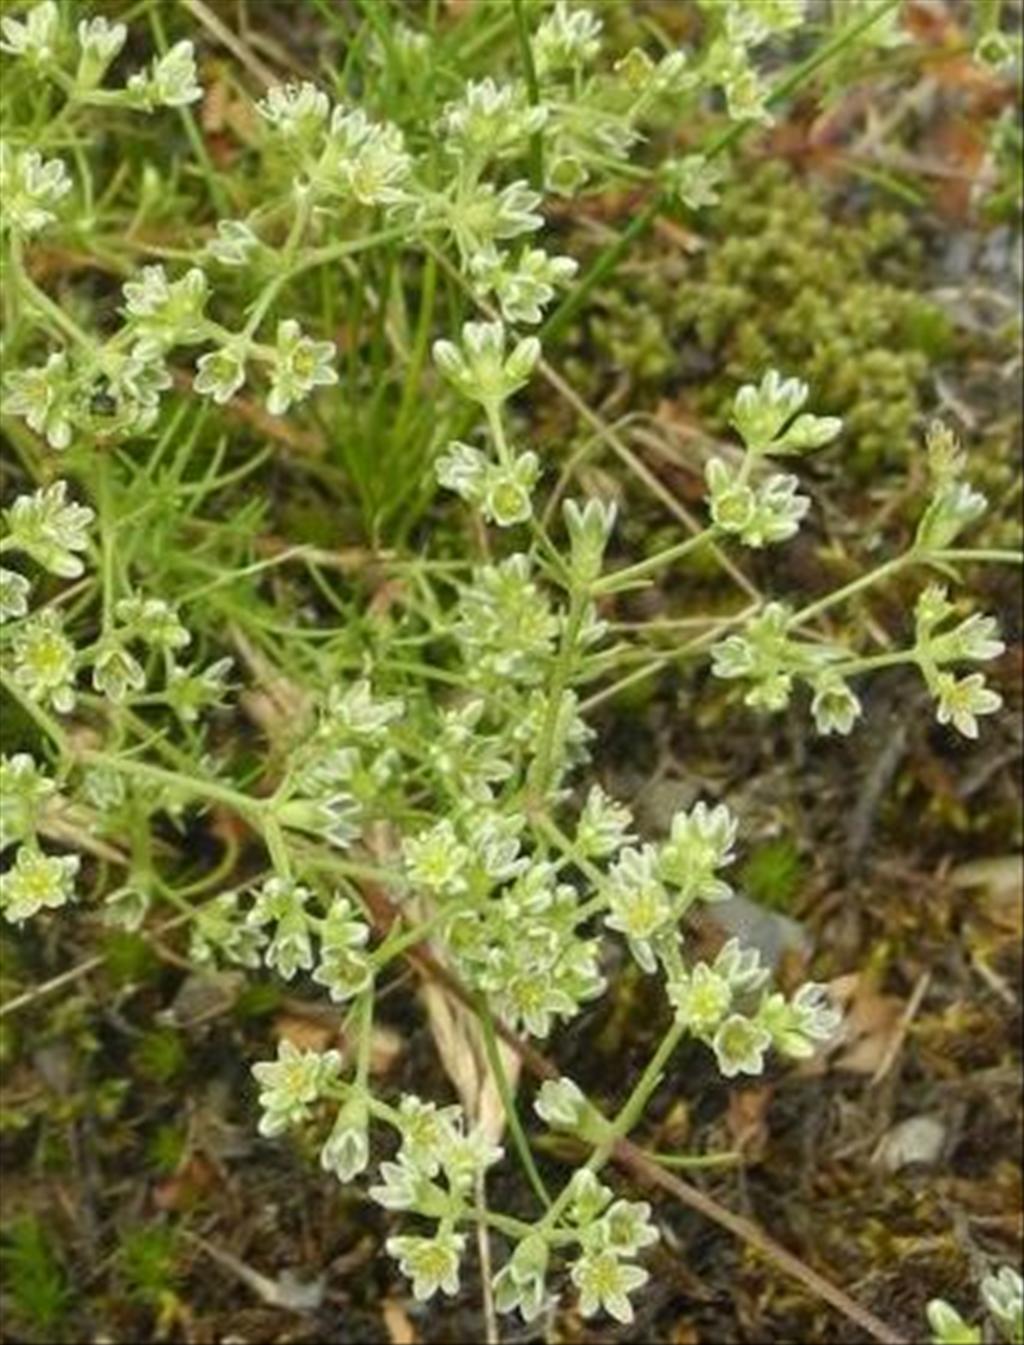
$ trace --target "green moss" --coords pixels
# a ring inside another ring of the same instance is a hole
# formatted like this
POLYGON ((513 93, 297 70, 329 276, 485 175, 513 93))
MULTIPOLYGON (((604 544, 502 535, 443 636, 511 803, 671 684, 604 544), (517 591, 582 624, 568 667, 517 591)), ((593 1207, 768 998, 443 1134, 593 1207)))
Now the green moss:
POLYGON ((35 1215, 24 1215, 4 1229, 0 1251, 0 1271, 5 1296, 8 1300, 12 1317, 25 1327, 29 1340, 54 1341, 62 1338, 61 1327, 70 1306, 71 1293, 64 1268, 41 1221, 35 1215))
POLYGON ((129 1298, 144 1305, 159 1307, 172 1292, 180 1273, 178 1262, 179 1252, 179 1241, 174 1228, 153 1224, 125 1231, 116 1257, 118 1278, 122 1283, 129 1298))
POLYGON ((117 931, 105 936, 102 946, 105 972, 115 986, 140 983, 152 979, 159 971, 161 965, 149 945, 141 936, 131 932, 117 931))
POLYGON ((187 1144, 187 1135, 184 1129, 169 1123, 159 1125, 146 1144, 147 1160, 157 1172, 169 1175, 177 1169, 186 1152, 187 1144))
POLYGON ((953 331, 943 311, 918 294, 919 249, 903 216, 880 208, 840 218, 784 166, 776 163, 737 177, 703 219, 704 245, 693 254, 666 253, 663 242, 651 245, 657 252, 620 274, 617 286, 595 299, 595 313, 578 333, 571 368, 587 387, 594 385, 595 369, 627 377, 650 395, 676 396, 689 389, 704 424, 716 433, 726 430, 728 409, 736 388, 774 366, 811 383, 816 411, 845 417, 844 451, 849 468, 865 475, 882 463, 902 462, 918 437, 929 367, 950 356, 953 331))
POLYGON ((753 850, 741 870, 741 886, 750 899, 767 908, 784 912, 790 910, 804 878, 804 864, 792 840, 785 837, 769 841, 753 850))
POLYGON ((168 1028, 149 1031, 139 1042, 133 1053, 133 1061, 136 1068, 143 1077, 161 1083, 169 1082, 182 1072, 186 1064, 187 1054, 184 1042, 180 1034, 168 1028))

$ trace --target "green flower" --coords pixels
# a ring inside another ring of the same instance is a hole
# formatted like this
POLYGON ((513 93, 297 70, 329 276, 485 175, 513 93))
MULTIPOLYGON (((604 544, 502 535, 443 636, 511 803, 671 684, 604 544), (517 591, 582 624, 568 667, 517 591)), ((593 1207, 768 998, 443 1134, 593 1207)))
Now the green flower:
POLYGON ((678 1020, 696 1034, 700 1035, 714 1032, 730 1008, 733 996, 732 988, 728 979, 718 974, 704 963, 698 963, 688 976, 674 978, 668 985, 668 997, 675 1008, 678 1020))
POLYGON ((7 16, 0 18, 1 50, 40 64, 53 61, 59 32, 59 12, 56 0, 43 0, 28 12, 24 22, 7 16))
POLYGON ((491 465, 484 475, 482 509, 485 517, 499 526, 506 527, 529 520, 532 514, 531 493, 539 473, 539 459, 534 452, 524 452, 508 465, 491 465))
POLYGON ((658 858, 658 874, 666 882, 678 888, 688 903, 695 899, 711 902, 725 899, 732 895, 732 889, 715 875, 717 870, 732 863, 738 827, 736 819, 724 804, 709 808, 704 801, 698 801, 690 811, 676 813, 672 820, 669 839, 661 846, 658 858))
POLYGON ((190 634, 181 623, 174 609, 164 599, 134 596, 120 600, 115 607, 115 615, 124 625, 132 638, 137 638, 154 648, 172 651, 186 647, 191 641, 190 634))
POLYGON ((330 341, 318 342, 302 335, 299 324, 294 319, 286 319, 278 324, 276 347, 271 367, 271 390, 267 400, 267 409, 274 415, 283 415, 292 404, 305 398, 314 387, 332 385, 338 381, 338 375, 333 363, 336 353, 335 346, 330 341))
POLYGON ((56 787, 53 781, 42 773, 31 756, 26 753, 18 753, 11 756, 0 757, 0 851, 15 842, 28 839, 34 835, 37 814, 46 800, 54 795, 56 787))
POLYGON ((569 284, 579 267, 573 258, 561 256, 551 256, 540 248, 524 248, 515 262, 491 246, 470 258, 469 270, 477 296, 482 299, 493 292, 497 298, 504 319, 510 323, 536 324, 542 320, 544 308, 554 299, 557 289, 569 284))
POLYGON ((13 370, 5 375, 3 407, 8 414, 20 416, 38 434, 44 436, 48 444, 59 451, 68 448, 72 437, 72 426, 69 409, 73 387, 66 356, 63 352, 51 354, 44 366, 21 370, 13 370))
POLYGON ((136 73, 129 78, 127 88, 137 106, 149 111, 159 106, 174 107, 186 106, 202 97, 202 90, 196 81, 196 65, 192 41, 181 40, 153 62, 148 73, 136 73))
POLYGON ((74 896, 73 880, 81 864, 77 856, 48 856, 32 846, 24 845, 18 851, 13 867, 0 876, 0 906, 6 919, 13 923, 19 923, 45 908, 58 908, 68 903, 74 896))
POLYGON ((78 578, 84 571, 84 565, 78 553, 88 548, 87 530, 94 519, 93 509, 66 501, 67 482, 60 480, 29 495, 19 496, 5 515, 9 530, 9 545, 26 553, 42 567, 63 578, 78 578))
POLYGON ((194 390, 201 395, 210 396, 217 404, 225 404, 244 385, 246 376, 245 362, 248 351, 248 344, 238 339, 202 356, 197 362, 197 373, 193 382, 194 390))
POLYGON ((757 1023, 739 1014, 733 1014, 724 1020, 715 1033, 712 1043, 721 1073, 728 1078, 741 1074, 757 1075, 764 1071, 764 1055, 772 1041, 770 1034, 757 1023))
POLYGON ((949 673, 939 673, 932 678, 931 689, 937 703, 936 717, 939 724, 951 724, 964 736, 973 739, 978 737, 977 717, 994 713, 1002 706, 1002 697, 988 687, 982 674, 974 673, 960 679, 949 673))
POLYGON ((557 0, 555 7, 538 27, 531 41, 532 54, 538 77, 545 77, 568 70, 576 70, 592 62, 600 51, 600 39, 603 23, 592 11, 582 8, 570 8, 565 0, 557 0))
POLYGON ((987 508, 987 499, 982 493, 973 489, 966 481, 945 479, 938 484, 932 498, 919 523, 915 540, 916 547, 921 551, 936 551, 949 547, 965 528, 982 516, 987 508))
POLYGON ((540 355, 540 344, 535 337, 523 338, 506 357, 506 335, 502 323, 466 323, 462 330, 462 347, 444 339, 434 343, 433 351, 436 364, 463 395, 484 405, 497 406, 526 382, 540 355))
POLYGON ((767 453, 775 456, 802 452, 820 447, 834 439, 842 428, 842 421, 834 417, 819 417, 806 413, 797 415, 809 395, 808 385, 797 378, 784 379, 776 370, 770 370, 758 386, 748 384, 740 388, 733 403, 733 423, 750 451, 767 453))
POLYGON ((190 343, 203 340, 205 333, 203 311, 209 295, 208 281, 202 270, 194 267, 176 282, 168 282, 163 265, 154 265, 141 268, 140 279, 127 282, 123 288, 126 315, 140 335, 167 347, 180 343, 190 343))
POLYGON ((28 599, 31 588, 30 582, 19 573, 0 566, 0 623, 26 616, 29 610, 28 599))
POLYGON ((577 823, 575 845, 578 852, 586 858, 604 858, 614 854, 624 845, 635 838, 630 831, 633 819, 628 808, 609 797, 599 785, 593 785, 589 791, 577 823))
POLYGON ((980 1284, 981 1299, 1005 1340, 1012 1345, 1021 1345, 1024 1340, 1024 1283, 1019 1272, 1009 1266, 1004 1266, 995 1273, 985 1277, 980 1284))
POLYGON ((401 1162, 428 1177, 433 1177, 439 1171, 444 1158, 458 1134, 462 1111, 456 1106, 440 1108, 432 1102, 425 1102, 411 1094, 403 1097, 399 1105, 399 1128, 402 1135, 401 1162))
POLYGON ((982 1329, 966 1322, 950 1304, 941 1299, 932 1299, 927 1306, 927 1318, 933 1334, 932 1338, 934 1345, 981 1345, 983 1338, 982 1329))
POLYGON ((323 1169, 334 1173, 341 1182, 346 1183, 365 1170, 369 1161, 369 1145, 368 1136, 369 1114, 365 1098, 356 1094, 340 1108, 335 1123, 327 1140, 321 1149, 320 1162, 323 1169))
POLYGON ((95 689, 116 705, 123 704, 130 693, 144 690, 146 683, 145 673, 141 665, 123 644, 113 637, 102 642, 96 654, 92 675, 92 682, 95 689))
POLYGON ((433 1237, 411 1236, 398 1236, 387 1239, 386 1246, 388 1253, 397 1260, 403 1273, 413 1280, 413 1296, 419 1301, 429 1300, 439 1289, 449 1296, 458 1293, 460 1260, 465 1244, 464 1236, 442 1228, 433 1237))
POLYGON ((542 1084, 534 1103, 535 1112, 553 1128, 571 1132, 576 1130, 589 1109, 586 1097, 573 1081, 565 1077, 554 1080, 545 1080, 542 1084))
POLYGON ((492 1283, 497 1311, 505 1313, 518 1309, 526 1322, 530 1322, 540 1315, 545 1303, 545 1283, 550 1247, 541 1235, 529 1235, 517 1245, 509 1262, 495 1276, 492 1283))
POLYGON ((219 220, 216 237, 206 244, 205 253, 222 265, 234 268, 243 267, 249 263, 261 246, 259 239, 253 231, 243 220, 219 220))
POLYGON ((367 206, 396 205, 405 199, 404 185, 412 170, 412 159, 405 149, 403 133, 397 126, 371 122, 361 109, 349 110, 338 107, 333 111, 324 151, 314 174, 314 181, 329 190, 367 206))
POLYGON ((262 1135, 272 1137, 308 1119, 311 1107, 336 1078, 341 1068, 341 1058, 337 1051, 317 1052, 300 1050, 286 1039, 279 1043, 277 1060, 257 1063, 252 1068, 253 1075, 261 1087, 259 1103, 264 1112, 257 1127, 262 1135))
POLYGON ((257 104, 257 110, 278 135, 301 145, 311 146, 325 126, 330 112, 330 101, 325 93, 309 82, 272 86, 264 99, 257 104))
POLYGON ((625 1200, 616 1200, 598 1222, 597 1228, 601 1243, 621 1256, 632 1256, 644 1248, 658 1241, 658 1234, 651 1222, 651 1206, 646 1202, 632 1202, 625 1200))
POLYGON ((69 713, 75 704, 74 681, 76 658, 76 648, 63 633, 60 616, 52 610, 47 610, 29 619, 16 632, 14 640, 14 679, 33 701, 47 703, 60 713, 69 713))
POLYGON ((580 1291, 580 1313, 587 1318, 603 1310, 622 1324, 632 1323, 634 1314, 628 1295, 646 1283, 649 1278, 648 1272, 638 1266, 621 1261, 613 1250, 585 1251, 572 1267, 571 1279, 580 1291))
POLYGON ((837 733, 844 736, 850 733, 862 710, 861 702, 844 679, 835 674, 825 673, 813 682, 814 693, 811 706, 812 715, 819 733, 826 735, 837 733))
POLYGON ((80 49, 79 62, 75 77, 76 88, 82 91, 89 91, 98 85, 112 62, 122 49, 127 38, 127 27, 122 23, 109 23, 106 18, 101 16, 79 22, 77 33, 80 49))
POLYGON ((262 930, 267 926, 273 926, 273 935, 264 952, 264 960, 267 966, 275 969, 284 980, 291 980, 298 969, 311 970, 314 961, 310 930, 312 923, 305 906, 313 895, 308 889, 289 880, 275 877, 267 880, 259 890, 246 922, 250 927, 262 930))
POLYGON ((444 819, 427 831, 406 840, 403 847, 407 873, 411 883, 436 893, 450 895, 464 891, 466 887, 466 873, 470 858, 468 849, 459 842, 452 824, 448 819, 444 819))
POLYGON ((312 977, 314 981, 326 987, 333 1002, 343 1002, 362 992, 371 983, 372 969, 366 948, 370 935, 369 927, 357 915, 351 902, 345 896, 336 896, 320 926, 320 958, 312 977))
POLYGON ((841 1023, 841 1015, 829 1001, 824 986, 809 981, 800 988, 789 1002, 779 992, 767 996, 759 1007, 756 1018, 757 1023, 768 1032, 776 1049, 792 1059, 805 1059, 813 1055, 817 1045, 833 1038, 841 1023))
POLYGON ((677 199, 690 209, 695 211, 716 204, 720 198, 717 188, 725 177, 725 169, 720 165, 709 161, 701 154, 692 154, 679 159, 672 159, 665 162, 661 170, 663 184, 667 194, 677 199))
POLYGON ((218 954, 229 961, 241 966, 256 968, 261 965, 261 949, 267 940, 261 930, 247 924, 240 914, 237 893, 226 893, 204 903, 192 923, 190 946, 190 958, 201 965, 215 962, 218 954))
POLYGON ((608 927, 623 933, 630 942, 646 970, 653 971, 655 966, 653 954, 643 946, 673 918, 673 908, 666 890, 658 875, 658 854, 652 845, 641 848, 626 847, 610 872, 607 890, 609 904, 608 927))

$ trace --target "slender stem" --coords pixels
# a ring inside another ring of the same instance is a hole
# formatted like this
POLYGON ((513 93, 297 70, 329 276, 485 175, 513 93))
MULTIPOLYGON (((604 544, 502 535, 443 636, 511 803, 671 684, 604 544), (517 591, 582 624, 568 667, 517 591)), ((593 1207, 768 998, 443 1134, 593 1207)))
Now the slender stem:
POLYGON ((851 676, 877 669, 918 661, 918 650, 914 647, 851 660, 828 665, 830 672, 844 676, 851 676))
POLYGON ((441 908, 423 922, 390 935, 371 955, 370 962, 375 971, 379 971, 396 957, 415 945, 424 942, 438 925, 450 914, 449 910, 441 908))
POLYGON ((661 1166, 671 1169, 704 1169, 737 1165, 742 1159, 740 1151, 725 1151, 707 1154, 669 1154, 643 1150, 646 1156, 661 1166))
POLYGON ((28 696, 6 671, 0 668, 0 679, 4 688, 19 704, 25 712, 54 744, 62 755, 66 756, 69 751, 68 739, 62 727, 49 713, 28 696))
POLYGON ((436 295, 437 265, 436 256, 429 251, 424 262, 419 316, 410 359, 405 375, 401 401, 392 436, 396 451, 402 452, 407 429, 420 389, 420 380, 428 349, 436 295))
POLYGON ((595 594, 611 592, 642 578, 682 558, 700 546, 714 539, 720 530, 715 526, 711 525, 683 541, 657 554, 637 563, 606 575, 595 583, 594 590, 595 594))
POLYGON ((790 627, 800 626, 826 610, 844 601, 855 594, 878 583, 909 563, 919 559, 914 552, 908 552, 884 563, 875 569, 794 613, 788 623, 790 627))
POLYGON ((551 681, 540 741, 530 774, 532 790, 538 800, 543 799, 549 786, 554 745, 565 693, 572 674, 577 643, 582 625, 586 602, 585 593, 578 587, 572 587, 569 610, 551 681))
POLYGON ((97 359, 97 345, 74 321, 68 314, 31 280, 23 266, 19 265, 16 268, 17 283, 30 302, 49 318, 52 323, 75 343, 88 352, 93 359, 97 359))
POLYGON ((581 713, 585 715, 602 703, 663 670, 683 658, 700 651, 704 647, 718 639, 721 634, 732 626, 745 622, 758 608, 759 604, 751 604, 734 616, 722 619, 708 631, 668 653, 661 655, 642 667, 636 669, 584 700, 580 707, 581 713))
POLYGON ((365 1089, 369 1076, 372 1048, 374 1005, 374 988, 372 981, 361 997, 359 1007, 359 1028, 355 1080, 357 1086, 365 1089))
POLYGON ((480 999, 477 1005, 477 1013, 482 1033, 486 1056, 497 1085, 511 1134, 528 1178, 545 1208, 551 1207, 551 1198, 535 1163, 528 1139, 521 1124, 500 1052, 493 1018, 485 1001, 480 999))
POLYGON ((265 315, 279 292, 292 277, 292 262, 311 215, 313 202, 311 193, 306 189, 299 197, 292 224, 283 248, 278 273, 261 294, 247 321, 242 335, 244 339, 251 339, 259 327, 265 315))
POLYGON ((112 497, 111 482, 112 465, 109 455, 101 451, 98 455, 99 499, 100 508, 101 544, 102 626, 104 634, 109 634, 113 626, 115 543, 116 520, 112 497))
MULTIPOLYGON (((660 1082, 663 1069, 686 1031, 686 1025, 675 1019, 616 1117, 606 1123, 604 1136, 591 1155, 586 1168, 595 1173, 601 1169, 612 1155, 618 1143, 624 1139, 642 1114, 650 1097, 660 1082)), ((572 1183, 568 1182, 541 1222, 540 1229, 554 1225, 572 1198, 572 1183)), ((600 1116, 599 1110, 594 1106, 593 1111, 600 1116)))
POLYGON ((1016 565, 1024 565, 1024 552, 1005 549, 947 549, 929 553, 924 559, 929 561, 1002 563, 1016 565))
POLYGON ((85 748, 80 754, 82 759, 93 764, 105 766, 120 773, 167 786, 184 792, 194 797, 224 804, 253 821, 265 807, 262 801, 226 786, 188 776, 128 757, 85 748))
MULTIPOLYGON (((523 0, 512 0, 514 9, 524 77, 528 98, 531 106, 536 107, 540 104, 540 93, 526 18, 523 0)), ((543 132, 539 130, 532 135, 530 143, 530 174, 533 187, 538 191, 543 191, 544 184, 543 145, 543 132)))
POLYGON ((626 1137, 640 1118, 651 1095, 660 1083, 663 1070, 688 1029, 684 1020, 675 1019, 671 1025, 626 1102, 612 1121, 608 1138, 603 1142, 599 1151, 603 1153, 602 1161, 609 1155, 616 1141, 626 1137))

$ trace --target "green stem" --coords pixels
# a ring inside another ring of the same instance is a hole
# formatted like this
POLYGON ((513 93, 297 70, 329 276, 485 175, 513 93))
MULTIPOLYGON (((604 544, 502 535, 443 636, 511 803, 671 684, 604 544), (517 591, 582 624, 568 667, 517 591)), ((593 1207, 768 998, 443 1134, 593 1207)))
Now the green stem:
POLYGON ((909 563, 919 559, 914 552, 908 552, 886 562, 877 568, 794 613, 788 623, 790 627, 796 627, 804 624, 824 611, 844 601, 855 594, 881 581, 909 563))
MULTIPOLYGON (((513 4, 525 83, 530 104, 534 107, 540 106, 540 91, 532 51, 523 0, 513 0, 513 4)), ((531 182, 535 190, 542 192, 544 188, 543 144, 543 133, 539 129, 530 139, 530 172, 531 182)))
POLYGON ((393 441, 397 451, 401 452, 408 423, 417 399, 422 371, 427 355, 436 294, 437 266, 436 256, 428 251, 424 266, 419 317, 410 360, 405 376, 401 401, 393 433, 393 441))
POLYGON ((606 575, 595 583, 593 590, 595 594, 613 592, 625 585, 630 584, 678 560, 705 543, 713 540, 720 530, 716 526, 711 525, 683 541, 655 555, 637 563, 606 575))
POLYGON ((535 1163, 529 1142, 521 1124, 501 1057, 493 1018, 485 1002, 481 999, 477 1005, 478 1020, 481 1027, 486 1056, 497 1085, 511 1134, 528 1178, 545 1208, 551 1207, 551 1198, 535 1163))
POLYGON ((260 296, 246 323, 242 336, 244 340, 251 340, 277 295, 292 276, 292 262, 311 215, 313 203, 312 194, 306 189, 299 197, 291 227, 282 251, 279 271, 260 296))
POLYGON ((564 695, 571 677, 578 639, 586 606, 586 595, 577 585, 571 589, 569 610, 553 673, 539 745, 530 772, 532 793, 538 801, 544 798, 549 787, 555 738, 562 709, 564 695))
POLYGON ((361 997, 360 1005, 359 1032, 355 1078, 356 1086, 365 1089, 369 1076, 371 1056, 374 1001, 374 989, 372 981, 361 997))
POLYGON ((674 1020, 624 1105, 611 1123, 610 1132, 598 1151, 609 1155, 615 1143, 629 1134, 641 1116, 651 1095, 660 1083, 663 1070, 687 1030, 685 1022, 681 1020, 674 1020))
POLYGON ((842 676, 852 676, 869 671, 918 661, 918 652, 915 647, 861 658, 855 658, 847 661, 829 665, 829 671, 842 676))
POLYGON ((17 263, 15 270, 18 286, 29 301, 50 319, 52 323, 75 343, 87 351, 93 360, 98 360, 97 345, 74 321, 70 316, 30 279, 23 266, 17 263))
POLYGON ((1024 552, 1005 549, 946 549, 930 553, 921 559, 929 561, 954 562, 981 562, 1020 565, 1024 564, 1024 552))
POLYGON ((111 486, 111 460, 107 453, 100 451, 98 455, 98 490, 100 510, 101 576, 102 602, 102 629, 104 634, 109 634, 113 626, 115 546, 116 517, 113 505, 111 486))
POLYGON ((717 1153, 699 1155, 667 1154, 644 1150, 645 1156, 665 1168, 692 1169, 703 1169, 737 1165, 743 1156, 737 1151, 724 1151, 717 1153))
MULTIPOLYGON (((628 1098, 613 1120, 608 1122, 604 1137, 587 1162, 585 1167, 596 1174, 609 1159, 618 1141, 626 1137, 642 1114, 651 1095, 659 1084, 663 1070, 686 1030, 685 1024, 674 1020, 628 1098)), ((539 1229, 553 1226, 572 1198, 572 1186, 570 1181, 563 1189, 540 1223, 539 1229)))
POLYGON ((103 766, 123 774, 179 790, 196 798, 223 804, 242 814, 251 821, 256 821, 265 807, 263 801, 214 782, 201 780, 127 757, 85 748, 79 755, 85 762, 103 766))
POLYGON ((58 749, 62 756, 66 756, 70 750, 68 739, 63 729, 55 719, 24 692, 6 670, 0 669, 0 679, 5 690, 15 699, 25 712, 58 749))

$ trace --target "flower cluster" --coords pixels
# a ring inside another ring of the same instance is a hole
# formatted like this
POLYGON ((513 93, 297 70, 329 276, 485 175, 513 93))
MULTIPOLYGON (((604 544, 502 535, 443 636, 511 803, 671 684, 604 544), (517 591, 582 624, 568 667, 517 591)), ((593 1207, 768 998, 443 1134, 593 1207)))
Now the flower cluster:
POLYGON ((762 457, 794 455, 818 448, 834 440, 841 430, 841 421, 834 417, 819 417, 800 410, 810 393, 807 385, 796 379, 784 379, 774 370, 768 372, 759 386, 744 385, 735 398, 733 421, 745 444, 746 452, 739 469, 733 469, 721 458, 710 458, 706 470, 711 516, 716 526, 727 534, 733 534, 747 546, 758 548, 789 539, 796 533, 811 504, 807 497, 797 494, 799 482, 794 475, 773 473, 759 483, 751 483, 751 475, 762 457))
MULTIPOLYGON (((475 69, 463 85, 433 79, 434 31, 398 24, 370 33, 330 94, 311 81, 273 85, 249 108, 236 88, 238 179, 208 181, 214 211, 164 249, 152 224, 182 165, 146 164, 135 215, 115 249, 98 239, 132 185, 128 174, 98 183, 81 134, 102 117, 177 108, 187 128, 201 92, 193 43, 173 39, 111 86, 136 49, 125 25, 46 1, 0 23, 5 69, 33 117, 0 138, 0 220, 13 315, 2 408, 17 421, 16 487, 0 540, 0 652, 4 685, 25 727, 0 761, 0 911, 15 924, 73 902, 81 866, 106 920, 137 930, 165 897, 185 916, 191 961, 254 971, 338 1006, 347 1050, 311 1051, 287 1040, 253 1069, 263 1137, 313 1136, 322 1170, 346 1184, 369 1170, 377 1129, 392 1132, 370 1192, 384 1210, 410 1218, 386 1243, 419 1299, 455 1294, 489 1172, 502 1158, 497 1129, 438 1101, 376 1089, 370 1062, 377 989, 403 951, 425 945, 494 1028, 543 1039, 600 997, 625 954, 665 997, 666 1038, 616 1116, 606 1116, 572 1079, 548 1079, 534 1102, 539 1122, 573 1136, 590 1155, 550 1198, 532 1218, 486 1213, 502 1244, 492 1288, 497 1309, 537 1319, 562 1276, 576 1289, 581 1312, 629 1322, 656 1231, 649 1206, 617 1196, 601 1173, 688 1037, 707 1046, 725 1079, 760 1074, 770 1053, 803 1060, 836 1032, 839 1016, 815 981, 781 994, 755 952, 733 939, 703 961, 686 944, 689 918, 732 894, 725 875, 741 844, 739 822, 725 802, 698 801, 646 836, 627 805, 584 773, 596 740, 589 707, 675 657, 643 623, 624 622, 617 601, 697 547, 761 549, 793 538, 811 507, 796 478, 775 465, 833 443, 841 422, 809 412, 809 387, 772 369, 737 393, 731 415, 743 449, 722 449, 705 464, 707 525, 698 536, 615 563, 638 533, 617 523, 628 498, 604 472, 560 461, 520 414, 519 398, 537 371, 559 384, 533 332, 576 278, 577 262, 546 244, 547 198, 628 183, 660 207, 712 208, 727 160, 705 143, 648 165, 691 111, 744 124, 769 118, 756 51, 801 23, 803 0, 708 0, 699 15, 702 53, 630 51, 610 61, 602 13, 557 0, 520 33, 521 76, 475 69), (36 247, 43 231, 56 254, 90 250, 122 287, 112 301, 69 275, 56 302, 36 247), (384 470, 398 461, 404 495, 422 500, 419 530, 389 527, 384 470), (339 531, 355 484, 366 508, 356 577, 339 531), (254 476, 280 441, 288 463, 254 476), (437 542, 436 555, 417 556, 408 539, 437 542), (375 98, 374 71, 394 98, 375 98)), ((928 566, 953 582, 954 544, 985 509, 955 439, 937 426, 927 436, 931 492, 908 552, 805 608, 766 597, 745 619, 713 621, 697 650, 752 708, 776 713, 805 691, 819 732, 847 735, 862 713, 854 678, 901 661, 919 669, 941 721, 970 736, 1001 701, 974 666, 1003 652, 996 625, 934 582, 919 593, 910 648, 864 653, 819 628, 818 615, 901 567, 928 566)), ((994 1322, 1019 1322, 1019 1287, 1003 1274, 983 1290, 994 1322)))
POLYGON ((943 1299, 934 1299, 928 1304, 927 1315, 932 1334, 933 1345, 982 1345, 983 1341, 997 1338, 1009 1345, 1024 1345, 1024 1282, 1019 1272, 1010 1266, 1003 1266, 998 1270, 985 1276, 980 1283, 980 1296, 995 1335, 984 1334, 982 1328, 966 1321, 954 1307, 943 1299))

